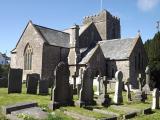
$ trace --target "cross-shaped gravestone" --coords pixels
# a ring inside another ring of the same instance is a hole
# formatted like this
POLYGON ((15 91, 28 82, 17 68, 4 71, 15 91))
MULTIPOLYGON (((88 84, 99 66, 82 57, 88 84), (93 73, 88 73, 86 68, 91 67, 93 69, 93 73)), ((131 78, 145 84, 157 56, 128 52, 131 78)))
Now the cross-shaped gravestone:
POLYGON ((121 71, 117 71, 115 74, 116 84, 115 89, 114 102, 116 104, 121 104, 123 101, 122 93, 123 87, 122 81, 123 77, 123 73, 121 71))

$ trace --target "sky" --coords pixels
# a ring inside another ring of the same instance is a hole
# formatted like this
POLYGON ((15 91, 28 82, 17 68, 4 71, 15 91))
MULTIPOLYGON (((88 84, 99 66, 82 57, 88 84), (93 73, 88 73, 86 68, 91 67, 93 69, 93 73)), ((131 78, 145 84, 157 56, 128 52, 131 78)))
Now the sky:
MULTIPOLYGON (((5 53, 5 52, 9 55, 11 50, 14 48, 20 37, 23 31, 29 20, 31 20, 35 24, 59 30, 63 30, 77 24, 81 25, 82 21, 85 16, 94 15, 101 11, 101 0, 0 0, 0 52, 5 53)), ((106 9, 108 11, 113 15, 119 17, 121 22, 121 38, 135 37, 138 33, 139 30, 144 43, 148 39, 152 38, 157 31, 156 26, 156 22, 160 20, 160 0, 102 0, 102 9, 106 9)))

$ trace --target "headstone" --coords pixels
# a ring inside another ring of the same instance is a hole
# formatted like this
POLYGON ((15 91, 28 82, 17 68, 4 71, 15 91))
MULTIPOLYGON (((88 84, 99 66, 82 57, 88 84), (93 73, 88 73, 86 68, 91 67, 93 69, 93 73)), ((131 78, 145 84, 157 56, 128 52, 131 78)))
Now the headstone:
POLYGON ((129 85, 129 79, 126 83, 127 91, 127 101, 131 101, 132 99, 131 100, 131 96, 130 85, 129 87, 130 83, 129 85))
POLYGON ((55 76, 54 86, 52 96, 53 103, 49 106, 51 109, 55 109, 61 107, 59 106, 73 105, 73 100, 72 102, 73 95, 71 91, 70 85, 69 82, 69 77, 70 73, 69 68, 67 63, 61 62, 57 65, 57 66, 54 72, 55 76))
POLYGON ((82 87, 80 91, 80 96, 79 100, 80 104, 79 102, 80 106, 79 104, 80 107, 84 105, 91 105, 95 104, 94 100, 93 99, 94 94, 93 87, 93 77, 94 79, 91 68, 88 66, 84 71, 82 82, 82 87))
POLYGON ((14 69, 10 68, 9 72, 8 85, 8 93, 21 93, 22 89, 22 78, 23 70, 21 69, 14 69))
POLYGON ((111 99, 107 93, 107 84, 108 82, 106 76, 104 76, 103 79, 103 88, 102 86, 103 90, 102 94, 100 94, 98 98, 97 103, 104 106, 108 106, 110 104, 111 100, 111 99))
POLYGON ((101 93, 101 76, 99 74, 96 79, 98 83, 97 86, 97 91, 95 93, 96 95, 100 95, 101 93))
POLYGON ((152 109, 158 109, 159 107, 159 89, 155 88, 153 89, 152 98, 152 109))
POLYGON ((143 86, 143 91, 147 92, 146 93, 146 94, 150 94, 150 85, 149 87, 150 81, 150 70, 149 66, 147 66, 145 71, 146 75, 146 83, 144 87, 143 86))
POLYGON ((40 79, 40 75, 35 73, 31 74, 27 74, 27 82, 26 80, 27 84, 27 94, 37 94, 38 82, 40 79))
POLYGON ((49 81, 47 80, 40 80, 39 83, 39 94, 42 95, 48 95, 49 93, 49 81))
POLYGON ((145 92, 145 91, 144 91, 139 90, 135 91, 135 94, 133 98, 133 101, 140 102, 145 102, 146 98, 147 100, 147 96, 145 92))
POLYGON ((139 84, 139 88, 142 92, 142 81, 141 74, 139 74, 137 80, 139 84))
POLYGON ((123 73, 121 71, 117 71, 115 74, 116 84, 115 89, 114 102, 116 104, 121 104, 123 101, 122 93, 123 87, 122 78, 123 80, 123 73))

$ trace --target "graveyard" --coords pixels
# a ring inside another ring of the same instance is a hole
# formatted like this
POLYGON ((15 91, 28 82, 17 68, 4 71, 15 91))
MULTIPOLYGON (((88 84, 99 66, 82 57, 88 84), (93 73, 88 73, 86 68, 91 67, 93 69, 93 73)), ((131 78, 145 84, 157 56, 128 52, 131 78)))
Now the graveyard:
MULTIPOLYGON (((15 81, 20 77, 21 79, 21 70, 18 69, 18 73, 15 68, 14 70, 10 70, 10 74, 16 71, 16 77, 14 78, 10 76, 9 81, 12 79, 12 82, 8 83, 10 87, 6 88, 0 88, 0 94, 1 92, 0 101, 0 119, 5 120, 9 119, 14 120, 40 120, 38 119, 47 120, 61 119, 68 120, 72 120, 76 119, 83 120, 117 120, 129 119, 138 120, 148 120, 152 119, 155 120, 159 119, 160 115, 160 111, 158 110, 159 106, 159 93, 158 89, 153 89, 153 91, 149 91, 146 87, 148 82, 136 91, 130 90, 130 87, 128 87, 128 82, 125 83, 126 88, 125 91, 122 84, 123 74, 121 71, 117 71, 115 75, 116 82, 114 87, 109 87, 109 83, 105 82, 105 77, 101 78, 98 75, 97 81, 100 81, 104 79, 103 84, 103 88, 100 83, 95 87, 92 83, 93 92, 92 97, 88 98, 89 95, 85 96, 90 89, 85 88, 87 84, 86 81, 84 83, 83 81, 85 77, 88 77, 88 72, 92 71, 88 68, 84 69, 84 74, 82 80, 82 86, 79 94, 73 93, 73 89, 67 88, 66 86, 69 85, 69 81, 66 83, 69 74, 67 74, 68 67, 64 63, 60 63, 55 71, 56 80, 59 80, 58 82, 54 81, 54 88, 42 89, 39 80, 39 86, 36 80, 38 75, 36 74, 27 75, 28 79, 27 83, 22 83, 20 87, 16 87, 18 80, 15 86, 10 84, 15 84, 15 81), (35 83, 31 84, 30 79, 34 79, 35 83), (57 74, 65 72, 66 73, 60 76, 57 74), (66 77, 65 81, 62 79, 63 75, 66 77), (72 91, 72 92, 66 92, 67 89, 72 91), (61 84, 67 84, 64 86, 59 86, 61 84), (65 86, 65 92, 63 91, 64 87, 65 86), (84 93, 83 89, 87 90, 84 93), (57 85, 58 87, 60 88, 56 89, 57 85), (67 99, 64 99, 66 95, 67 99), (61 79, 63 82, 60 82, 61 79), (66 100, 66 102, 62 101, 66 100)), ((148 68, 146 68, 146 78, 149 78, 148 73, 148 68)))

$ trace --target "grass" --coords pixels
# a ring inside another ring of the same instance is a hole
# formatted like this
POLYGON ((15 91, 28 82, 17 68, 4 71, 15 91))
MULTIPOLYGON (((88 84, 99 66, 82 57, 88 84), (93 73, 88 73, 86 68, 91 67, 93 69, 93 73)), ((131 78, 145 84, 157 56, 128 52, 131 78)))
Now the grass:
MULTIPOLYGON (((72 120, 74 119, 69 116, 66 115, 62 112, 65 110, 78 113, 84 115, 84 116, 93 117, 97 119, 107 117, 111 117, 106 115, 92 111, 83 108, 75 107, 63 107, 59 109, 54 111, 50 111, 48 108, 48 104, 51 102, 50 99, 50 95, 42 96, 43 95, 38 95, 26 94, 26 88, 24 84, 23 86, 23 90, 21 94, 16 94, 18 93, 12 94, 8 94, 7 89, 8 88, 0 88, 0 107, 8 105, 15 104, 21 102, 26 102, 33 101, 37 102, 39 106, 49 112, 48 118, 45 120, 72 120)), ((123 96, 124 106, 132 108, 143 109, 151 106, 151 101, 152 97, 150 96, 148 96, 148 100, 144 103, 132 102, 127 102, 125 98, 126 98, 126 92, 123 92, 123 96)), ((155 110, 153 114, 147 115, 141 115, 134 118, 132 119, 135 120, 151 120, 149 119, 155 120, 159 120, 160 118, 160 112, 159 110, 155 110)), ((111 107, 106 108, 101 106, 100 109, 101 109, 117 113, 121 116, 126 113, 125 111, 121 110, 121 111, 111 107)), ((1 108, 0 110, 0 120, 6 120, 6 119, 2 113, 1 108)), ((114 94, 114 92, 112 92, 108 95, 113 98, 114 94)), ((78 100, 78 96, 74 95, 74 100, 78 100)), ((94 107, 98 107, 100 106, 96 106, 94 107)))
POLYGON ((111 116, 103 114, 89 110, 83 108, 75 107, 66 107, 62 109, 65 110, 72 112, 75 112, 85 116, 92 117, 97 119, 104 118, 109 117, 107 118, 111 117, 111 116))

